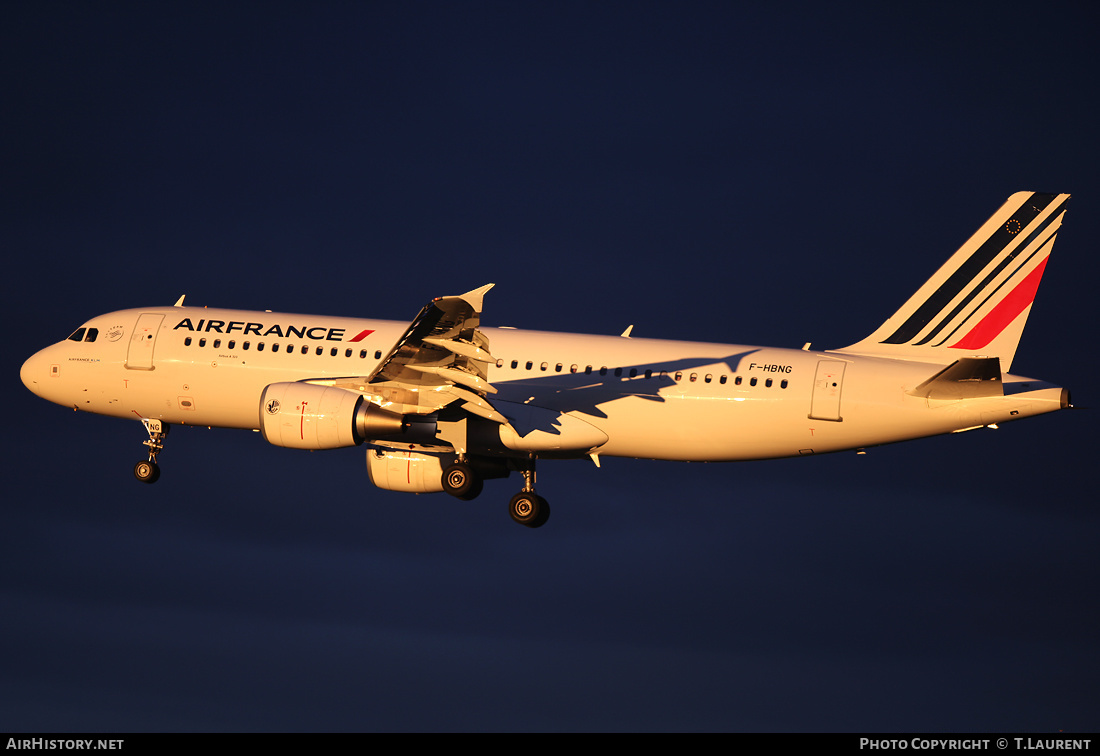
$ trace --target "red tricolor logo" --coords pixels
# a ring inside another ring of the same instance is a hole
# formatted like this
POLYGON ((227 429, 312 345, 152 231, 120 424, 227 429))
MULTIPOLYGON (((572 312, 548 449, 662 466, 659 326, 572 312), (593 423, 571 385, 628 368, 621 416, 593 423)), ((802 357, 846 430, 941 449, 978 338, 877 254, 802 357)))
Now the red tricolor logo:
POLYGON ((961 340, 949 346, 953 348, 972 350, 982 349, 990 343, 1032 303, 1049 257, 1046 258, 1007 295, 969 332, 961 340))

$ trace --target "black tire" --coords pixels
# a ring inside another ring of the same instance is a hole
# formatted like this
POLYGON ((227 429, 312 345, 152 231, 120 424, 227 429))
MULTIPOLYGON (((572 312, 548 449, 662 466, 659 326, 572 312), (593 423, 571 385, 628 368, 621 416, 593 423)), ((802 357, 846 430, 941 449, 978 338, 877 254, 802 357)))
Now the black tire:
POLYGON ((442 474, 441 481, 443 490, 453 496, 464 499, 471 499, 477 496, 481 490, 481 479, 470 466, 461 462, 449 466, 442 474))
POLYGON ((550 516, 550 506, 544 498, 539 497, 540 510, 539 514, 535 520, 528 526, 532 528, 538 528, 543 526, 548 520, 550 516))
POLYGON ((146 460, 142 460, 135 465, 133 471, 135 478, 139 481, 148 484, 156 483, 160 476, 160 470, 158 465, 154 462, 146 460))
POLYGON ((509 513, 514 521, 527 527, 536 528, 545 524, 549 517, 550 509, 546 500, 534 493, 521 492, 511 499, 509 506, 509 513))
POLYGON ((473 488, 466 493, 458 497, 459 498, 465 501, 473 500, 481 494, 483 489, 483 481, 479 475, 476 479, 476 482, 473 488))

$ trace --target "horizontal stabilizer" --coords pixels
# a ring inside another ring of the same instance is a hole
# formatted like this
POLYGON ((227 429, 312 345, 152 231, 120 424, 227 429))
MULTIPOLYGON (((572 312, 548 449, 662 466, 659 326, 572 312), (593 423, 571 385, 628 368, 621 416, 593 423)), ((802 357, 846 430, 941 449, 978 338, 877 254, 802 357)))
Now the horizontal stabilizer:
POLYGON ((1003 386, 999 359, 995 357, 989 358, 964 358, 958 360, 907 393, 911 395, 936 400, 955 400, 997 396, 1003 396, 1003 386))

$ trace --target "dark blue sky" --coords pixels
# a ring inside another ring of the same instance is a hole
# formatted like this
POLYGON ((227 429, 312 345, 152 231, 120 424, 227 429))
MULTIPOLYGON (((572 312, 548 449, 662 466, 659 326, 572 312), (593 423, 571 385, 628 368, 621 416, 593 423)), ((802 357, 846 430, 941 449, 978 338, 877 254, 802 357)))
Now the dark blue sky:
POLYGON ((1095 103, 1097 14, 1089 5, 795 4, 779 10, 737 3, 512 3, 116 4, 7 3, 0 24, 3 303, 12 407, 3 448, 5 484, 0 552, 0 730, 614 730, 1095 731, 1100 724, 1100 559, 1092 412, 1066 412, 983 431, 822 458, 722 465, 622 461, 542 463, 539 489, 555 506, 551 523, 536 532, 513 525, 505 509, 518 481, 490 481, 476 502, 376 491, 366 478, 362 449, 307 454, 268 446, 254 433, 177 427, 169 438, 160 483, 144 488, 130 477, 145 435, 139 424, 70 412, 31 396, 16 377, 21 360, 103 311, 173 302, 410 320, 428 299, 496 282, 485 304, 485 324, 617 334, 765 345, 835 347, 858 341, 880 323, 1015 190, 1074 194, 1013 368, 1072 388, 1076 404, 1096 404, 1096 239, 1100 229, 1095 103))

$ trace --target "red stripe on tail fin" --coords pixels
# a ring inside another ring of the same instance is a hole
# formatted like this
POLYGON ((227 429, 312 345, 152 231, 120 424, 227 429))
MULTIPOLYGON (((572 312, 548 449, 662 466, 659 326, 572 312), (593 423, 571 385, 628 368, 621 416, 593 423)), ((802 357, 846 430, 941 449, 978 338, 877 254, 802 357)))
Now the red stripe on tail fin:
POLYGON ((1049 257, 1046 258, 982 319, 977 325, 950 348, 973 350, 983 348, 990 343, 1032 303, 1049 257))

